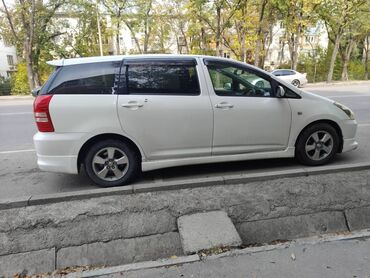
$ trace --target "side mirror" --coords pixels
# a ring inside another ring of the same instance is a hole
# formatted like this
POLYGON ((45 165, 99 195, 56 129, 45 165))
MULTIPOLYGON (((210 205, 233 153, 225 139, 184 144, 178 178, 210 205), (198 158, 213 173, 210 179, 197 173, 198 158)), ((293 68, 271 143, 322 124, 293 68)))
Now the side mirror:
POLYGON ((34 88, 31 92, 32 96, 37 97, 41 89, 41 87, 38 87, 34 88))
POLYGON ((277 88, 276 95, 276 97, 281 98, 285 96, 285 91, 283 87, 279 85, 277 88))

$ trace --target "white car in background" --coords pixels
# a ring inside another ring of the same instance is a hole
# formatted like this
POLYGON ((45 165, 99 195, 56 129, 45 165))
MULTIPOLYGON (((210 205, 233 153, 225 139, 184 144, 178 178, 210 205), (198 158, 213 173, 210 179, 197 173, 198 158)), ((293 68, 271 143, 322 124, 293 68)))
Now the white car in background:
POLYGON ((273 71, 272 70, 271 74, 286 82, 291 84, 296 87, 301 87, 308 83, 308 81, 305 73, 302 74, 296 71, 289 69, 278 69, 273 71))

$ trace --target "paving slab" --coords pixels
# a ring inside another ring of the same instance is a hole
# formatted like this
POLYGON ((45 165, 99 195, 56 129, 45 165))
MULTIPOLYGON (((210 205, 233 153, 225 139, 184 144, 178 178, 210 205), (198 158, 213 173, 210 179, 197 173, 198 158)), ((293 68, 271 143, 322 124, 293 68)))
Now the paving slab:
POLYGON ((182 216, 178 218, 178 227, 180 235, 182 247, 185 254, 191 254, 203 250, 223 246, 240 246, 242 242, 240 237, 232 221, 224 211, 210 211, 212 212, 200 213, 182 216))
POLYGON ((356 230, 370 228, 370 206, 366 206, 368 207, 363 207, 351 209, 346 210, 345 213, 347 218, 348 224, 348 225, 351 231, 356 230))

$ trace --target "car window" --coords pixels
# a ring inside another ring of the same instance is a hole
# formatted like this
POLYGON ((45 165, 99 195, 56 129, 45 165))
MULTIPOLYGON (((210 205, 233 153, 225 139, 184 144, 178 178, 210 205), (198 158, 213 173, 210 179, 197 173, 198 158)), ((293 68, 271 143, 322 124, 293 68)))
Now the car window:
POLYGON ((110 94, 114 93, 115 80, 119 70, 120 62, 102 62, 100 63, 93 63, 73 65, 62 67, 56 76, 51 85, 47 90, 49 94, 110 94))
POLYGON ((220 96, 234 96, 257 97, 271 97, 272 95, 271 83, 267 80, 259 76, 253 72, 248 70, 244 68, 240 68, 223 64, 218 65, 209 65, 207 66, 213 86, 215 93, 220 96))
POLYGON ((128 84, 127 88, 129 94, 173 95, 199 95, 200 91, 197 73, 195 65, 179 65, 163 64, 157 65, 131 65, 127 66, 127 72, 128 84))
POLYGON ((294 75, 295 73, 293 71, 289 70, 284 70, 283 73, 284 76, 294 75))
POLYGON ((277 71, 273 71, 272 74, 276 76, 282 76, 282 71, 278 70, 277 71))

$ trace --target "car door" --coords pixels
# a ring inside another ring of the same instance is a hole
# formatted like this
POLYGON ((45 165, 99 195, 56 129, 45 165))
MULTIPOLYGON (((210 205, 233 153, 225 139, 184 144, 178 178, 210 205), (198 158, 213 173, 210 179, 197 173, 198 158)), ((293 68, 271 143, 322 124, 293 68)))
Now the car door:
POLYGON ((266 152, 284 150, 287 146, 289 137, 291 122, 291 109, 287 99, 275 97, 274 88, 275 84, 272 84, 269 76, 261 71, 254 70, 239 63, 208 59, 205 60, 208 82, 210 89, 210 96, 214 113, 214 124, 213 147, 212 152, 214 155, 229 154, 239 154, 257 152, 266 152), (263 79, 264 87, 252 85, 250 81, 253 78, 263 79))
POLYGON ((148 160, 172 159, 189 157, 206 156, 211 155, 213 119, 212 108, 203 78, 199 78, 199 71, 196 59, 190 58, 174 59, 170 58, 162 59, 131 59, 124 60, 121 72, 120 85, 117 110, 123 131, 136 141, 142 148, 148 160))

